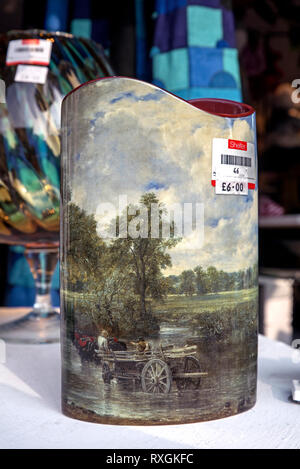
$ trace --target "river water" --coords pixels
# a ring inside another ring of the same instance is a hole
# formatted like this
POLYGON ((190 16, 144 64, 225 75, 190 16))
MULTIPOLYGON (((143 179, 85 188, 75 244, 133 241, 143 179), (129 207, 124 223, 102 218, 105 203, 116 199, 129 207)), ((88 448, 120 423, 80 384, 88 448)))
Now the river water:
MULTIPOLYGON (((177 421, 215 418, 245 410, 253 405, 255 398, 256 370, 252 359, 249 363, 249 357, 237 357, 237 350, 232 346, 218 355, 214 344, 203 353, 203 348, 199 347, 197 358, 201 365, 201 370, 209 374, 201 378, 199 389, 179 391, 174 381, 169 394, 150 394, 143 392, 140 386, 135 386, 131 380, 121 380, 113 379, 109 384, 103 383, 101 366, 94 363, 82 363, 75 347, 70 342, 67 346, 69 352, 64 355, 69 356, 68 363, 64 360, 65 374, 67 384, 64 388, 64 397, 68 404, 80 408, 87 409, 103 417, 114 417, 128 419, 132 418, 143 421, 150 419, 164 424, 171 419, 177 421)), ((161 323, 159 342, 165 344, 174 343, 178 346, 187 344, 184 338, 189 337, 189 343, 196 343, 201 340, 200 332, 192 328, 161 323)), ((156 347, 154 341, 151 346, 156 347)))

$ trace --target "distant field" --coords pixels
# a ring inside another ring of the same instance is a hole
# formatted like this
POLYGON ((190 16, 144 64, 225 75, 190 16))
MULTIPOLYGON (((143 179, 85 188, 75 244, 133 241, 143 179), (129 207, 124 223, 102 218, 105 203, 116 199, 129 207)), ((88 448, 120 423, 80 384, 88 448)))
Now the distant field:
POLYGON ((230 291, 208 294, 200 296, 192 296, 188 297, 183 295, 171 295, 166 299, 164 303, 153 305, 153 309, 155 313, 168 313, 168 315, 181 315, 185 313, 194 314, 192 313, 198 314, 202 312, 214 312, 214 311, 236 306, 240 303, 248 303, 257 299, 258 290, 256 287, 251 289, 247 289, 236 291, 230 291))

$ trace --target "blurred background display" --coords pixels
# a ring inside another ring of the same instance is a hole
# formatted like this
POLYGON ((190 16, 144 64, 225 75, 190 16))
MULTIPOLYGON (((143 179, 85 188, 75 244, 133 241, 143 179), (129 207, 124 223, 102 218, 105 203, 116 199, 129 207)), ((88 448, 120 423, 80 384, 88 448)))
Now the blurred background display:
POLYGON ((13 30, 0 36, 0 75, 5 84, 5 96, 0 105, 0 242, 18 246, 9 250, 8 257, 10 268, 7 273, 12 288, 6 290, 6 303, 14 303, 15 297, 23 307, 27 302, 20 293, 26 294, 26 276, 36 281, 33 287, 35 296, 33 310, 30 314, 0 329, 0 335, 8 340, 48 342, 59 339, 59 315, 51 305, 50 288, 53 272, 57 263, 59 238, 60 192, 60 110, 63 97, 74 88, 87 81, 112 74, 112 70, 101 46, 89 39, 76 37, 67 33, 50 33, 40 30, 13 30), (21 246, 28 261, 27 273, 25 267, 21 246))
MULTIPOLYGON (((32 0, 1 0, 0 5, 0 77, 6 81, 6 104, 0 104, 1 120, 0 167, 1 174, 0 197, 0 302, 2 306, 31 306, 34 302, 35 292, 34 281, 24 254, 24 246, 27 242, 52 243, 57 241, 59 205, 59 108, 62 97, 72 88, 94 77, 112 74, 138 78, 155 84, 185 99, 216 97, 245 102, 253 106, 257 114, 257 136, 259 170, 260 300, 260 332, 288 343, 300 336, 300 296, 299 289, 300 267, 300 159, 300 34, 300 0, 138 0, 100 2, 96 0, 47 0, 36 2, 32 0), (63 31, 53 36, 36 32, 37 37, 54 40, 45 84, 18 81, 24 72, 15 65, 5 64, 8 41, 27 37, 23 30, 63 31)), ((52 303, 59 306, 57 267, 52 280, 52 303)))

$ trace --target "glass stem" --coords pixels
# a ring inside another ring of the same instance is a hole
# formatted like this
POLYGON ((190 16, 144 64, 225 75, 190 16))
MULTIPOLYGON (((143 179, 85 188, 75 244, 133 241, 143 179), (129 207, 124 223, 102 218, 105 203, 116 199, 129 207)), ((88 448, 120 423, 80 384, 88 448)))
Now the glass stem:
POLYGON ((37 316, 44 317, 55 313, 55 310, 51 303, 51 286, 52 276, 56 266, 58 258, 58 248, 38 249, 27 248, 25 252, 25 256, 27 260, 35 282, 36 292, 35 301, 33 307, 33 311, 37 316))

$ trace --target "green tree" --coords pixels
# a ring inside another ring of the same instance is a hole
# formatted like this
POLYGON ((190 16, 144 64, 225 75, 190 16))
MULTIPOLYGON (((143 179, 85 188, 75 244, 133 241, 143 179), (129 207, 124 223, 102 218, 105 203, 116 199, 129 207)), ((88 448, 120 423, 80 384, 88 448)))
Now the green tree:
POLYGON ((198 295, 205 294, 207 291, 207 276, 205 271, 201 266, 197 266, 194 270, 195 274, 195 280, 197 292, 198 295))
POLYGON ((251 283, 251 287, 253 287, 257 286, 258 280, 258 265, 256 262, 252 267, 252 274, 251 283))
POLYGON ((196 291, 195 274, 193 270, 186 270, 181 273, 180 278, 180 292, 186 295, 187 296, 192 296, 196 291))
POLYGON ((119 313, 116 305, 126 303, 126 299, 133 289, 133 283, 123 270, 113 263, 109 246, 99 236, 97 232, 97 224, 93 215, 88 214, 72 202, 67 207, 67 213, 69 221, 69 229, 66 242, 66 260, 63 264, 66 271, 66 284, 62 286, 63 290, 68 292, 71 309, 75 309, 81 313, 80 318, 76 318, 78 323, 83 322, 89 330, 91 324, 93 328, 108 327, 116 331, 118 327, 117 317, 119 313))
POLYGON ((236 289, 240 290, 244 288, 244 272, 243 270, 239 270, 239 271, 235 273, 236 279, 236 289))
POLYGON ((230 289, 230 275, 226 272, 222 270, 218 271, 218 291, 226 291, 230 289))
POLYGON ((231 291, 235 289, 236 288, 235 283, 235 273, 233 272, 229 273, 228 274, 228 287, 227 289, 231 291))
POLYGON ((167 277, 168 285, 168 293, 171 294, 178 294, 179 292, 179 286, 180 282, 178 276, 174 275, 171 275, 167 277))
POLYGON ((208 292, 214 292, 218 291, 218 283, 219 277, 218 272, 216 268, 212 266, 209 266, 206 271, 206 272, 208 279, 208 292))
POLYGON ((168 251, 176 245, 181 239, 174 237, 174 222, 169 222, 170 233, 171 237, 167 238, 162 238, 162 222, 163 216, 167 214, 165 207, 159 201, 154 193, 147 193, 141 197, 139 206, 128 206, 121 218, 117 217, 116 223, 117 231, 117 236, 121 233, 126 234, 125 238, 117 237, 111 244, 111 250, 114 262, 123 267, 134 280, 136 293, 139 297, 140 307, 140 318, 144 320, 148 313, 147 302, 147 296, 151 297, 156 300, 163 299, 167 294, 169 288, 168 283, 162 274, 162 270, 171 266, 171 258, 168 251), (151 211, 154 204, 158 209, 158 216, 159 236, 152 237, 152 222, 151 211))
POLYGON ((84 291, 91 290, 94 284, 93 280, 97 279, 97 283, 105 274, 105 266, 108 262, 108 252, 107 247, 101 238, 97 235, 97 225, 93 215, 89 215, 82 209, 73 203, 67 205, 67 213, 64 215, 67 216, 69 221, 69 225, 66 238, 66 250, 64 252, 66 256, 66 262, 63 263, 67 270, 66 275, 69 289, 73 289, 77 291, 84 291))

